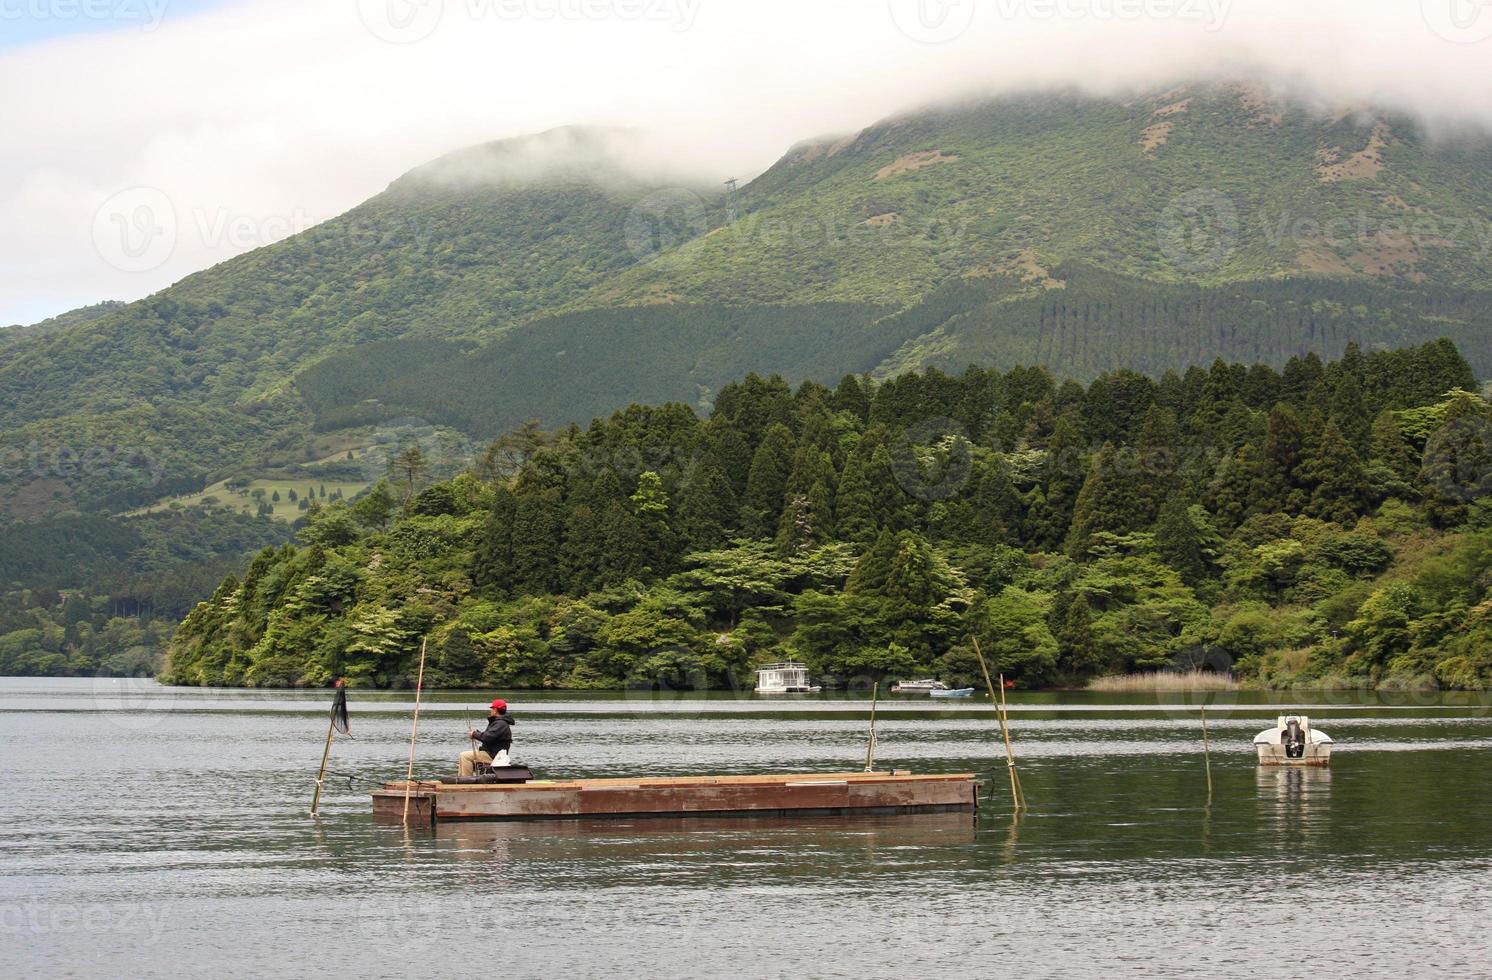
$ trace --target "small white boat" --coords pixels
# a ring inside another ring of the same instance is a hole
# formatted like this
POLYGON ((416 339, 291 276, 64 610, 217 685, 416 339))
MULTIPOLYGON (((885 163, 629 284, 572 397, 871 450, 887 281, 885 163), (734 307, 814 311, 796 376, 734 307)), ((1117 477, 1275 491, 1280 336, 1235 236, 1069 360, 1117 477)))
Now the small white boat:
POLYGON ((891 693, 907 694, 912 693, 921 693, 936 694, 950 689, 947 685, 934 679, 924 679, 910 682, 899 682, 891 687, 891 693))
POLYGON ((792 662, 768 665, 757 670, 758 678, 755 690, 757 694, 774 695, 808 693, 820 693, 822 686, 811 685, 809 677, 809 669, 806 664, 792 662))
POLYGON ((1303 715, 1280 716, 1275 727, 1259 733, 1254 740, 1259 764, 1270 766, 1329 766, 1333 740, 1325 733, 1313 728, 1308 717, 1303 715))
POLYGON ((974 693, 975 688, 961 688, 957 689, 934 690, 929 693, 932 698, 964 698, 971 697, 974 693))

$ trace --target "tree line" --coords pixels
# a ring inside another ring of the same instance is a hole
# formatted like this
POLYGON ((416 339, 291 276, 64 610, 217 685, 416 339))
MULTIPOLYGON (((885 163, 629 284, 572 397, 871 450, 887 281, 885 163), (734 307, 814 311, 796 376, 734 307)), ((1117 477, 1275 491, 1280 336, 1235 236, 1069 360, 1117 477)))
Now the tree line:
POLYGON ((323 684, 338 676, 382 687, 407 683, 422 640, 430 642, 432 682, 450 686, 575 687, 747 685, 754 664, 793 656, 832 680, 934 673, 956 682, 975 679, 970 636, 1022 685, 1074 684, 1103 673, 1195 664, 1231 669, 1266 683, 1487 683, 1492 663, 1475 645, 1489 582, 1469 571, 1492 523, 1492 412, 1455 345, 1442 340, 1412 349, 1366 353, 1350 345, 1338 362, 1295 357, 1283 369, 1222 363, 1154 378, 1127 371, 1105 373, 1088 385, 1057 381, 1045 368, 969 369, 957 376, 932 369, 879 381, 850 375, 834 387, 752 375, 721 390, 706 418, 684 404, 634 405, 589 425, 546 432, 532 425, 498 439, 468 474, 425 486, 415 465, 355 501, 313 506, 296 544, 266 550, 188 615, 172 641, 165 678, 183 683, 323 684), (1394 608, 1412 621, 1433 620, 1464 645, 1423 647, 1423 635, 1378 617, 1386 596, 1410 588, 1394 608))

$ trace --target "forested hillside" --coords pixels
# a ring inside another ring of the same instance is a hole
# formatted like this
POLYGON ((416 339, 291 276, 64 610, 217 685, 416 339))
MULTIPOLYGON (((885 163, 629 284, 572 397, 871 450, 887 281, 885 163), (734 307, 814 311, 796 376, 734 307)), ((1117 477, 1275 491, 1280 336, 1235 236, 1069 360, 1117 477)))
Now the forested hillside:
POLYGON ((1492 672, 1492 410, 1454 346, 1443 341, 1408 350, 1291 359, 1283 370, 1222 363, 1154 379, 1130 372, 1105 373, 1085 388, 1037 368, 909 373, 883 382, 848 376, 834 388, 752 376, 721 391, 707 420, 685 405, 631 406, 607 419, 546 434, 531 428, 500 438, 475 471, 427 486, 416 464, 356 502, 315 508, 295 545, 267 549, 190 614, 172 639, 165 678, 188 684, 408 684, 422 639, 430 639, 432 684, 495 687, 716 687, 748 683, 752 665, 799 656, 821 674, 842 680, 935 673, 955 682, 975 679, 969 636, 978 636, 1001 670, 1027 686, 1072 683, 1108 672, 1186 664, 1228 669, 1268 684, 1487 687, 1492 672))
MULTIPOLYGON (((679 401, 704 414, 715 410, 727 384, 752 372, 823 384, 865 373, 882 383, 907 371, 1038 366, 1085 384, 1125 369, 1157 376, 1223 360, 1282 368, 1291 357, 1337 357, 1350 342, 1371 353, 1447 337, 1457 343, 1478 378, 1492 377, 1492 198, 1486 133, 1434 138, 1416 121, 1366 109, 1330 110, 1250 84, 1183 85, 1126 99, 1034 92, 904 113, 847 136, 805 142, 727 198, 719 174, 691 175, 638 151, 635 134, 575 127, 461 150, 404 175, 363 205, 303 233, 206 270, 137 303, 91 307, 30 327, 0 330, 0 530, 39 553, 70 554, 82 525, 100 542, 130 542, 169 508, 194 512, 168 577, 194 583, 241 558, 238 546, 284 540, 311 504, 304 487, 331 480, 353 498, 387 469, 372 464, 395 431, 441 429, 422 442, 440 465, 465 465, 464 445, 534 419, 550 431, 635 405, 679 401), (244 517, 264 525, 239 536, 244 517)), ((126 571, 148 547, 80 549, 61 580, 27 560, 0 562, 0 605, 58 624, 68 596, 109 597, 103 605, 157 610, 158 579, 126 571)))

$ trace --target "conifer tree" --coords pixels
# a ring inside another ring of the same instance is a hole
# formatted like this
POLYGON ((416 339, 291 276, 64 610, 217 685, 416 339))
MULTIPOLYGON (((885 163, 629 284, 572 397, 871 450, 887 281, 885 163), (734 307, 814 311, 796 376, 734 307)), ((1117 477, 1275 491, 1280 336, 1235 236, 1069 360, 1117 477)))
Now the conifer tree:
POLYGON ((1253 498, 1250 504, 1251 512, 1301 511, 1310 495, 1302 488, 1299 471, 1304 458, 1306 441, 1299 416, 1289 404, 1279 403, 1271 410, 1261 453, 1258 484, 1250 486, 1253 498))
POLYGON ((1364 399, 1365 373, 1361 351, 1356 343, 1349 343, 1342 359, 1334 368, 1335 375, 1328 410, 1331 417, 1336 421, 1343 436, 1361 459, 1369 450, 1371 423, 1364 399))
POLYGON ((751 447, 744 434, 734 425, 723 418, 717 416, 704 426, 701 443, 702 460, 720 469, 728 481, 734 498, 738 500, 745 491, 750 472, 753 455, 751 447))
POLYGON ((1174 410, 1160 405, 1151 405, 1141 422, 1138 440, 1138 470, 1134 488, 1136 495, 1138 514, 1137 518, 1141 526, 1147 526, 1154 521, 1162 504, 1174 491, 1174 481, 1182 466, 1184 450, 1180 428, 1174 410))
POLYGON ((645 543, 642 555, 643 567, 659 578, 672 571, 678 543, 669 521, 669 501, 658 473, 648 471, 640 475, 637 489, 629 501, 645 543))
POLYGON ((898 480, 895 467, 889 447, 881 441, 873 445, 867 468, 867 477, 875 502, 876 519, 879 527, 894 531, 909 528, 915 524, 917 519, 917 503, 904 492, 898 480))
POLYGON ((769 538, 775 535, 785 502, 787 483, 793 469, 795 449, 795 441, 790 430, 779 422, 769 428, 754 455, 741 508, 740 524, 744 533, 753 538, 769 538))
POLYGON ((1405 481, 1413 481, 1419 473, 1420 461, 1404 435, 1393 411, 1385 408, 1375 419, 1370 436, 1370 457, 1385 466, 1398 478, 1405 481))
POLYGON ((1058 419, 1054 428, 1042 474, 1042 485, 1045 507, 1040 524, 1033 521, 1032 535, 1037 545, 1049 549, 1057 549, 1066 540, 1072 519, 1073 510, 1085 479, 1083 463, 1083 445, 1076 425, 1071 416, 1065 415, 1058 419))
POLYGON ((975 526, 971 541, 987 545, 1002 544, 1018 544, 1021 540, 1022 500, 1011 479, 1009 467, 1002 456, 997 455, 981 472, 972 499, 972 518, 975 526))
POLYGON ((682 547, 685 553, 711 550, 724 544, 735 526, 739 509, 734 490, 723 470, 708 457, 695 463, 691 468, 681 488, 678 512, 678 529, 682 547))
POLYGON ((1208 493, 1208 507, 1223 527, 1230 529, 1236 528, 1255 511, 1256 502, 1261 496, 1262 465, 1257 450, 1252 443, 1245 443, 1236 453, 1224 458, 1218 467, 1208 493))
POLYGON ((866 546, 875 540, 878 530, 878 524, 874 496, 871 491, 867 473, 867 461, 863 452, 857 451, 848 458, 836 495, 836 532, 840 539, 866 546))
MULTIPOLYGON (((505 591, 511 587, 514 574, 512 547, 512 535, 516 512, 516 498, 508 486, 499 484, 494 490, 493 504, 474 550, 471 571, 472 582, 479 588, 493 588, 505 591)), ((358 505, 354 504, 355 518, 358 505)))
POLYGON ((518 588, 525 593, 537 595, 562 592, 565 586, 563 571, 556 557, 561 548, 565 516, 561 495, 557 489, 528 488, 519 491, 512 533, 513 576, 518 588))
POLYGON ((1343 435, 1333 418, 1328 421, 1317 443, 1303 467, 1306 480, 1313 489, 1306 511, 1310 516, 1347 525, 1353 524, 1366 506, 1369 488, 1359 457, 1343 435))
POLYGON ((1209 526, 1207 512, 1199 505, 1192 503, 1184 496, 1178 495, 1165 503, 1155 527, 1155 547, 1163 561, 1178 572, 1186 584, 1197 587, 1211 575, 1215 544, 1219 539, 1215 531, 1209 526))
POLYGON ((1101 665, 1102 652, 1096 643, 1094 635, 1092 610, 1086 595, 1080 592, 1072 600, 1062 621, 1055 632, 1059 643, 1059 663, 1066 672, 1078 676, 1090 675, 1101 665))
POLYGON ((834 411, 847 413, 858 422, 863 423, 868 421, 870 412, 870 398, 865 386, 854 374, 846 374, 836 388, 830 403, 834 411))
POLYGON ((1099 532, 1122 534, 1131 532, 1142 526, 1141 502, 1137 499, 1134 481, 1134 455, 1132 451, 1118 449, 1106 442, 1091 464, 1089 473, 1075 505, 1068 546, 1069 553, 1078 558, 1086 557, 1091 536, 1099 532))

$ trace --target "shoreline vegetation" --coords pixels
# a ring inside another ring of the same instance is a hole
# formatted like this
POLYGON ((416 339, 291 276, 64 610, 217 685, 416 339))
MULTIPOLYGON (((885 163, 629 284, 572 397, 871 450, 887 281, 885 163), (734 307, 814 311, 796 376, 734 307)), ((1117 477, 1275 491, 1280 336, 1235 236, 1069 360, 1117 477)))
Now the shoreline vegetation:
POLYGON ((1101 693, 1151 693, 1235 692, 1245 689, 1243 684, 1231 675, 1193 669, 1184 671, 1165 672, 1161 671, 1102 676, 1095 678, 1088 683, 1086 690, 1101 693))
POLYGON ((1492 410, 1454 344, 1440 340, 1418 348, 1365 353, 1350 345, 1337 363, 1295 357, 1282 369, 1221 363, 1155 379, 1119 370, 1083 386, 1036 368, 911 373, 880 381, 848 375, 835 387, 754 376, 722 389, 706 419, 686 405, 633 406, 589 425, 545 433, 534 424, 502 437, 464 474, 432 483, 417 445, 399 456, 389 477, 355 500, 312 507, 292 545, 266 549, 189 614, 171 639, 162 681, 197 685, 318 686, 346 676, 355 687, 407 686, 423 639, 429 641, 428 687, 592 690, 725 688, 766 661, 804 660, 822 680, 936 676, 958 686, 978 686, 971 636, 1021 689, 1084 688, 1097 677, 1118 688, 1203 683, 1200 672, 1234 676, 1245 688, 1487 689, 1492 682, 1492 410))

